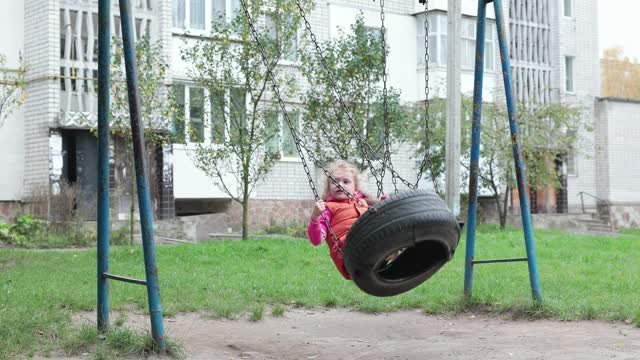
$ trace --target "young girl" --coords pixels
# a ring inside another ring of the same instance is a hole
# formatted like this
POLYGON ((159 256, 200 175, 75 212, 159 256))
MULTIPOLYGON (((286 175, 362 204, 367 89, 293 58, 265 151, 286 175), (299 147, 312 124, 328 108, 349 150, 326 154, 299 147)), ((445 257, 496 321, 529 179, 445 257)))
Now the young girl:
POLYGON ((327 170, 348 193, 352 194, 356 200, 352 199, 335 184, 331 179, 327 179, 321 201, 317 201, 313 209, 308 227, 308 234, 310 242, 315 246, 320 245, 325 238, 330 250, 330 255, 340 273, 347 279, 351 279, 344 266, 342 255, 345 240, 351 227, 360 216, 367 211, 369 206, 379 202, 361 190, 359 184, 359 173, 357 167, 346 161, 340 160, 332 163, 328 166, 327 170))

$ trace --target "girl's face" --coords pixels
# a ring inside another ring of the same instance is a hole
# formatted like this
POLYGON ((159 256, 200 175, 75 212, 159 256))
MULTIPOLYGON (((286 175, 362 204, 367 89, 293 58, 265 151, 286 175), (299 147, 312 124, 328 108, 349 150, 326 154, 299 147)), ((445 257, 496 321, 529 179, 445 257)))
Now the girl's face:
MULTIPOLYGON (((344 189, 348 192, 352 194, 357 191, 353 174, 351 172, 344 170, 340 169, 333 172, 332 175, 344 189)), ((329 180, 330 188, 330 195, 337 199, 345 199, 349 196, 341 190, 333 181, 329 180)))

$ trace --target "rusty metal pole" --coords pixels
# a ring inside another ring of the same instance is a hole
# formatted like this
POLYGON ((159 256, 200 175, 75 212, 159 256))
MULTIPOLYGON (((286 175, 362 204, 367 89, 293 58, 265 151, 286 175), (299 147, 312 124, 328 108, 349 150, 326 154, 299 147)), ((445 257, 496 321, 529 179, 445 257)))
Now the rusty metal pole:
POLYGON ((145 155, 144 129, 142 123, 142 117, 141 102, 138 84, 138 80, 135 45, 131 5, 129 0, 119 0, 120 10, 128 95, 136 177, 140 218, 141 224, 145 266, 147 292, 152 331, 152 335, 162 354, 166 351, 163 324, 163 320, 160 296, 153 226, 153 219, 145 155))
POLYGON ((110 0, 99 0, 98 23, 98 48, 99 52, 98 61, 98 179, 97 240, 97 323, 98 331, 103 332, 107 331, 109 326, 109 301, 108 280, 103 274, 109 272, 109 144, 110 88, 110 0))

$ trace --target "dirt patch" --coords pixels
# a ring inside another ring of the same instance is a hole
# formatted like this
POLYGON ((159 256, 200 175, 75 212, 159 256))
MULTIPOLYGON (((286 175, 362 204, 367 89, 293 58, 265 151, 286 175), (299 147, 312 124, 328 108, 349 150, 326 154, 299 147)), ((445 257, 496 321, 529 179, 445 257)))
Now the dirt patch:
POLYGON ((13 258, 8 258, 6 259, 0 260, 0 271, 2 271, 10 269, 16 266, 17 263, 15 259, 13 258))
MULTIPOLYGON (((188 313, 165 319, 165 329, 168 335, 183 344, 188 359, 247 359, 256 360, 289 359, 457 359, 463 360, 480 359, 640 359, 640 329, 628 324, 596 321, 565 322, 546 320, 512 320, 495 316, 482 315, 430 316, 418 311, 406 311, 375 315, 342 310, 310 310, 294 309, 286 312, 283 317, 269 317, 257 322, 246 320, 212 320, 202 314, 188 313)), ((148 316, 129 314, 126 325, 145 332, 149 327, 148 316)), ((79 321, 95 321, 95 313, 79 314, 79 321)))

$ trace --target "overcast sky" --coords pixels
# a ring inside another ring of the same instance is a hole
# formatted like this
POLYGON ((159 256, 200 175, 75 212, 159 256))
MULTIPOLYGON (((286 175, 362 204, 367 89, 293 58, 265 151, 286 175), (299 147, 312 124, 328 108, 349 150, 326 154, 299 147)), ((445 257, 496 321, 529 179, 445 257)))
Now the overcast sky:
POLYGON ((602 49, 615 46, 619 46, 624 49, 624 53, 632 58, 637 57, 640 62, 640 0, 598 0, 599 10, 599 38, 600 54, 602 57, 602 49))

